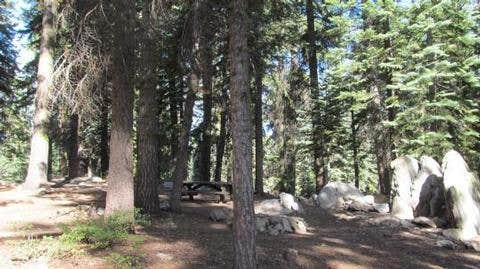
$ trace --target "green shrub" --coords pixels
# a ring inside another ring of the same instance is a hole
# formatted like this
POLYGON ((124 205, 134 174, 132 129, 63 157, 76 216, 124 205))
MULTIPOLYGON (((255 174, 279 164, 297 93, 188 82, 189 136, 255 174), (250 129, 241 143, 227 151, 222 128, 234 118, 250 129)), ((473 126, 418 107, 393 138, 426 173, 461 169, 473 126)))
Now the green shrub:
POLYGON ((149 226, 151 222, 149 217, 141 214, 135 209, 135 213, 119 211, 114 213, 104 221, 100 220, 90 221, 86 223, 81 223, 69 228, 68 227, 64 228, 64 233, 59 239, 66 242, 87 244, 95 249, 103 249, 112 246, 114 243, 124 241, 128 238, 130 239, 133 237, 128 237, 129 233, 132 231, 135 224, 139 224, 145 226, 149 226))

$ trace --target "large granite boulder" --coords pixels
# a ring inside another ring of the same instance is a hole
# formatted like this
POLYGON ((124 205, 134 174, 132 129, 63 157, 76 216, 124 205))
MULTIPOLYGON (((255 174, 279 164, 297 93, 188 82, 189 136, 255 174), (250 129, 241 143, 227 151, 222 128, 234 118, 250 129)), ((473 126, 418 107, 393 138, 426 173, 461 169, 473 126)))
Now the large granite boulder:
POLYGON ((330 182, 325 185, 319 193, 316 198, 316 204, 325 209, 332 209, 345 202, 350 201, 357 201, 367 203, 371 200, 370 197, 367 198, 357 189, 355 187, 345 183, 339 182, 330 182))
POLYGON ((275 215, 283 215, 292 213, 292 210, 290 209, 285 208, 281 203, 279 199, 268 199, 262 201, 257 205, 255 207, 255 212, 256 214, 275 215))
POLYGON ((462 156, 457 152, 451 149, 444 157, 442 164, 446 201, 447 218, 450 226, 456 229, 448 231, 448 234, 461 240, 469 240, 480 234, 480 181, 469 168, 462 156))
POLYGON ((417 218, 419 216, 434 217, 443 217, 444 213, 445 197, 443 183, 443 176, 441 166, 433 158, 426 156, 422 156, 420 159, 420 170, 414 181, 412 191, 412 205, 414 209, 414 214, 417 218))
POLYGON ((416 159, 408 156, 403 156, 392 161, 390 165, 393 170, 392 204, 391 213, 396 217, 402 219, 413 219, 414 217, 412 203, 412 198, 411 191, 413 187, 413 183, 418 174, 419 170, 419 165, 416 159))

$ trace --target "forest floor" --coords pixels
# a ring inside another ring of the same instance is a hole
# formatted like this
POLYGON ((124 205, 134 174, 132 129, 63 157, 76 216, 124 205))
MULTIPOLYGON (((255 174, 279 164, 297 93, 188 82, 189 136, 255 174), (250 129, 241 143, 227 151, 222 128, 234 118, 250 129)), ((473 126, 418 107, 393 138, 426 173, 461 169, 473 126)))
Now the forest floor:
MULTIPOLYGON (((137 256, 141 260, 139 268, 231 268, 233 254, 231 228, 228 224, 211 222, 208 217, 210 210, 216 207, 232 207, 232 202, 223 204, 210 201, 183 201, 183 214, 164 213, 153 218, 152 225, 145 231, 143 243, 132 249, 122 245, 115 245, 109 249, 63 258, 33 259, 18 256, 12 246, 16 243, 30 240, 41 234, 58 235, 61 231, 61 224, 67 224, 83 218, 88 218, 88 205, 102 205, 104 201, 104 192, 105 184, 86 184, 82 186, 69 184, 61 188, 50 188, 38 194, 17 191, 13 186, 0 185, 0 268, 111 268, 115 266, 106 258, 113 252, 122 254, 129 253, 137 256)), ((379 214, 332 214, 313 206, 304 205, 305 211, 299 216, 304 218, 308 225, 308 235, 282 234, 275 236, 264 234, 257 234, 257 249, 259 268, 293 268, 284 256, 292 249, 299 253, 293 257, 297 268, 430 268, 480 268, 480 254, 463 248, 451 250, 435 246, 435 240, 421 229, 405 229, 370 225, 368 219, 378 217, 379 214)))

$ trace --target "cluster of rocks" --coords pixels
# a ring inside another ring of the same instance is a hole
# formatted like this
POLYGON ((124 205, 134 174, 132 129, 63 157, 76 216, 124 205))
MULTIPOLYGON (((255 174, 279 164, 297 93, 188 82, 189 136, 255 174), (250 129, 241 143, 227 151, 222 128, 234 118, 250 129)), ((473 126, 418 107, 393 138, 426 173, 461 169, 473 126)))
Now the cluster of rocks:
POLYGON ((346 183, 338 182, 328 182, 317 195, 313 195, 312 198, 318 206, 324 209, 331 210, 342 210, 359 211, 370 212, 389 213, 389 207, 388 203, 375 203, 375 198, 371 195, 365 195, 358 189, 346 183))
MULTIPOLYGON (((303 208, 293 195, 286 193, 281 193, 278 199, 269 199, 261 202, 255 206, 256 220, 256 230, 261 233, 266 233, 270 235, 276 235, 286 233, 307 234, 307 226, 303 218, 295 216, 291 216, 291 214, 303 212, 303 208)), ((224 208, 216 208, 210 211, 209 216, 210 220, 217 222, 231 223, 233 218, 233 214, 231 210, 224 208)))
POLYGON ((452 150, 447 153, 443 159, 441 167, 432 157, 422 156, 419 162, 413 158, 406 156, 397 158, 390 164, 393 171, 392 206, 392 215, 400 219, 410 220, 414 223, 426 226, 448 228, 441 233, 448 238, 465 242, 473 240, 480 235, 480 181, 469 168, 460 154, 452 150))

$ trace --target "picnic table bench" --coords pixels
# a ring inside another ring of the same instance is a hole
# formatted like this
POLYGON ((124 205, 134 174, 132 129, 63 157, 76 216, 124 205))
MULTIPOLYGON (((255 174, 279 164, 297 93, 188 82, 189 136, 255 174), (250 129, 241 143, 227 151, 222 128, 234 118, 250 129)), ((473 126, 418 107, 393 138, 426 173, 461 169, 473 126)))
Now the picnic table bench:
POLYGON ((215 195, 219 197, 219 201, 223 203, 227 202, 230 198, 232 193, 232 184, 225 182, 212 182, 193 181, 189 182, 183 182, 182 196, 189 196, 190 200, 193 200, 193 197, 199 194, 215 195))

